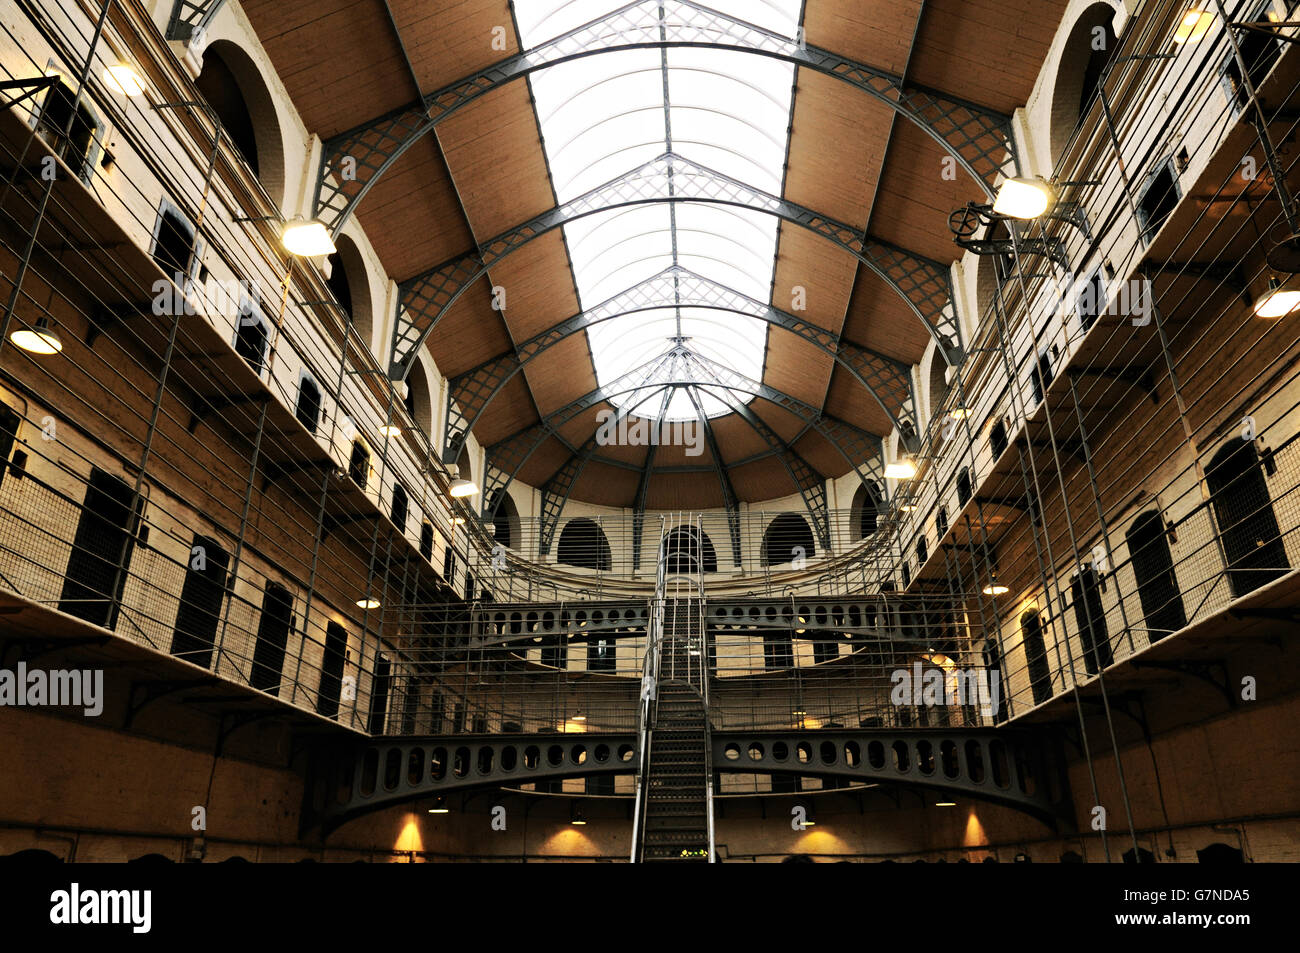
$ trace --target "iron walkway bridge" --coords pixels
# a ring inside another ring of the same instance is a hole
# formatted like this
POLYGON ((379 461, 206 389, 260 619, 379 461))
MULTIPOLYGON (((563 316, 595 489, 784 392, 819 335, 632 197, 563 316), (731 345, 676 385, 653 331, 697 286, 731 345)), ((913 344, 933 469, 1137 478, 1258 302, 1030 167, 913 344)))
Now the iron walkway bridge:
MULTIPOLYGON (((900 729, 866 728, 857 730, 753 731, 713 731, 713 768, 722 773, 777 773, 875 783, 909 784, 983 799, 1029 813, 1057 830, 1073 827, 1073 814, 1059 746, 1048 733, 989 729, 900 729)), ((635 732, 493 735, 447 735, 377 738, 355 746, 334 746, 316 751, 309 772, 301 824, 303 835, 316 830, 324 838, 345 823, 367 813, 452 792, 634 772, 639 761, 635 732)))

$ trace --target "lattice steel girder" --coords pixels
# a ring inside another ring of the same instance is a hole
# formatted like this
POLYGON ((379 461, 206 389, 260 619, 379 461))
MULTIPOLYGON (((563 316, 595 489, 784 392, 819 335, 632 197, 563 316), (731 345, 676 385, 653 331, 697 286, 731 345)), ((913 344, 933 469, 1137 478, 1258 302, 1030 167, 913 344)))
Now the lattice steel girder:
POLYGON ((739 501, 726 470, 714 430, 695 389, 689 387, 687 392, 703 429, 719 482, 727 517, 729 538, 732 546, 733 564, 740 568, 743 559, 740 535, 739 501))
POLYGON ((204 30, 223 4, 225 0, 176 0, 169 18, 165 35, 167 39, 189 41, 196 31, 204 30))
MULTIPOLYGON (((639 477, 633 512, 633 545, 632 554, 634 572, 640 568, 645 502, 648 494, 649 486, 658 445, 653 442, 647 449, 646 460, 639 477)), ((672 388, 665 388, 659 411, 656 415, 656 432, 661 432, 673 394, 672 388)))
POLYGON ((923 730, 881 729, 780 731, 716 731, 711 734, 713 765, 723 771, 766 773, 795 770, 802 775, 844 777, 852 779, 916 784, 931 788, 956 791, 1011 806, 1030 813, 1057 829, 1072 824, 1073 813, 1066 776, 1058 744, 1048 732, 977 728, 923 730), (785 758, 775 757, 784 749, 785 758))
POLYGON ((407 150, 449 116, 481 96, 540 69, 584 57, 633 49, 724 49, 782 60, 835 78, 856 87, 910 121, 936 141, 991 199, 999 178, 1018 169, 1010 116, 951 95, 906 82, 902 77, 745 22, 687 0, 637 0, 587 24, 423 96, 421 101, 366 122, 325 142, 316 185, 315 214, 337 234, 376 181, 407 150))
MULTIPOLYGON (((312 761, 301 827, 303 832, 319 829, 322 837, 357 816, 409 801, 453 791, 529 783, 533 781, 636 772, 638 735, 630 731, 575 734, 478 735, 470 734, 377 738, 365 743, 320 750, 312 761), (384 781, 389 758, 400 759, 401 770, 391 789, 384 781)), ((639 681, 628 678, 626 705, 629 719, 635 719, 639 681)))
POLYGON ((461 295, 496 263, 547 232, 583 217, 621 207, 684 201, 732 205, 777 216, 816 233, 851 254, 895 290, 933 336, 950 365, 963 360, 960 331, 953 304, 950 269, 946 265, 868 237, 863 231, 762 191, 670 152, 662 155, 574 199, 487 240, 477 252, 468 253, 402 283, 394 332, 390 377, 405 380, 417 352, 440 319, 461 295))
POLYGON ((836 334, 681 267, 673 265, 657 275, 547 329, 518 345, 513 352, 496 356, 451 380, 443 459, 455 459, 478 420, 507 384, 531 361, 570 336, 617 317, 649 310, 679 307, 707 308, 753 317, 796 334, 832 357, 871 394, 913 451, 917 429, 912 375, 907 364, 840 339, 836 334))
POLYGON ((778 454, 792 481, 796 487, 814 524, 814 531, 824 551, 830 549, 829 519, 824 481, 806 461, 791 449, 785 446, 781 440, 747 405, 737 400, 728 387, 709 388, 710 393, 725 403, 753 429, 778 454))
MULTIPOLYGON (((649 384, 640 383, 628 389, 633 391, 660 384, 666 366, 672 387, 689 389, 705 386, 718 387, 725 396, 717 395, 759 433, 783 463, 817 523, 823 548, 830 546, 824 484, 820 477, 743 404, 733 400, 732 391, 763 398, 787 410, 818 430, 837 449, 862 480, 875 479, 883 483, 881 439, 830 417, 827 425, 817 409, 781 391, 747 377, 678 345, 665 354, 648 377, 649 384)), ((547 555, 559 519, 583 470, 599 446, 599 430, 573 454, 542 489, 542 509, 539 539, 540 555, 547 555)), ((597 392, 605 399, 619 394, 614 383, 607 387, 598 388, 573 402, 588 407, 597 392)), ((542 422, 553 430, 573 416, 568 405, 542 422)), ((637 401, 632 401, 619 411, 615 421, 627 415, 637 401)))

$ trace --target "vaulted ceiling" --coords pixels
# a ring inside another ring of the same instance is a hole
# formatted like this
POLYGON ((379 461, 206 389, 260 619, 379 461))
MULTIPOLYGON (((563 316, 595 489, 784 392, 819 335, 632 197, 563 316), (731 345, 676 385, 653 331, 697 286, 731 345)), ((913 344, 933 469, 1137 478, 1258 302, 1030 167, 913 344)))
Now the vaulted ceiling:
POLYGON ((361 158, 366 188, 354 210, 387 270, 414 304, 407 346, 428 347, 488 457, 534 487, 565 481, 570 498, 616 506, 702 508, 788 496, 803 478, 841 476, 870 455, 906 404, 905 372, 928 347, 937 291, 958 251, 946 226, 950 211, 985 194, 1006 154, 990 124, 1025 103, 1068 0, 715 0, 702 10, 680 0, 575 0, 242 0, 244 8, 306 124, 340 155, 365 147, 388 164, 361 158), (698 457, 678 447, 606 446, 595 440, 601 410, 651 417, 708 416, 708 445, 698 457), (381 145, 411 127, 435 117, 431 135, 408 135, 403 151, 381 145), (585 202, 555 207, 622 175, 621 182, 585 202), (604 16, 601 29, 562 35, 604 16), (720 48, 761 46, 766 56, 720 48))

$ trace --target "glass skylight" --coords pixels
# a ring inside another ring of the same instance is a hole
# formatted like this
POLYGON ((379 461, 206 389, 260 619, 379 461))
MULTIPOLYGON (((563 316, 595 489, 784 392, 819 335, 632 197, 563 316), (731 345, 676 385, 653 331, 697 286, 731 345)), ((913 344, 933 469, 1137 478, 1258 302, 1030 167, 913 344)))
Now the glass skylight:
MULTIPOLYGON (((531 74, 531 82, 547 157, 559 202, 568 202, 669 152, 772 194, 779 194, 787 148, 793 65, 769 57, 716 49, 650 49, 584 56, 531 74)), ((627 205, 569 222, 564 230, 582 308, 591 308, 676 264, 763 302, 771 298, 778 220, 773 216, 734 206, 684 201, 669 204, 627 205)), ((607 385, 685 340, 685 347, 757 381, 762 376, 767 324, 756 319, 710 309, 675 307, 633 313, 598 324, 587 331, 599 384, 607 385)), ((513 0, 523 48, 529 50, 625 6, 627 0, 513 0)), ((790 37, 796 36, 801 0, 709 0, 702 5, 790 37)), ((613 398, 618 405, 657 415, 663 395, 647 391, 613 398)), ((667 409, 670 420, 697 416, 688 393, 677 388, 667 409)), ((728 409, 717 397, 699 393, 706 414, 724 414, 728 409)), ((687 6, 667 4, 670 23, 697 16, 687 6)), ((648 42, 659 38, 654 26, 631 42, 648 42)), ((623 45, 628 39, 606 34, 603 45, 623 45)), ((658 9, 655 0, 647 0, 646 10, 658 9)))

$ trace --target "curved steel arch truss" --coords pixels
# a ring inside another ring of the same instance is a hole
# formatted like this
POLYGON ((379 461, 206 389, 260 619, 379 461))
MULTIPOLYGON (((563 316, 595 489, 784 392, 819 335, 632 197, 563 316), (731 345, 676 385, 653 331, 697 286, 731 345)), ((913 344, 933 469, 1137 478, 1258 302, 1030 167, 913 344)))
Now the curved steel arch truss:
MULTIPOLYGON (((872 480, 884 486, 881 438, 860 430, 766 384, 751 379, 678 345, 663 355, 604 386, 596 388, 538 423, 488 448, 489 470, 483 495, 486 518, 491 519, 490 501, 498 500, 534 452, 548 438, 587 409, 620 396, 650 391, 645 397, 626 402, 612 419, 614 427, 637 405, 659 393, 683 387, 690 393, 702 421, 729 514, 734 554, 739 552, 738 501, 732 489, 710 427, 698 401, 698 393, 705 392, 730 408, 758 434, 781 461, 804 502, 823 548, 831 545, 824 479, 735 395, 740 394, 763 398, 791 413, 830 442, 863 481, 872 480)), ((583 470, 599 448, 599 431, 573 452, 543 487, 539 554, 547 554, 561 515, 583 470)), ((648 467, 641 478, 648 481, 648 467)), ((645 502, 639 489, 638 503, 645 502)))
POLYGON ((686 307, 710 309, 753 317, 796 334, 826 352, 873 396, 909 448, 915 450, 916 412, 910 367, 901 362, 842 340, 836 334, 681 267, 673 265, 657 275, 547 329, 516 346, 513 352, 504 353, 451 380, 442 458, 456 460, 467 437, 489 405, 525 365, 570 336, 606 321, 641 311, 686 307))
POLYGON ((477 98, 535 71, 587 56, 637 49, 719 49, 776 58, 847 82, 910 121, 942 146, 991 199, 999 177, 1018 167, 1010 116, 952 95, 913 84, 892 73, 748 23, 689 0, 636 0, 594 21, 423 96, 419 102, 372 120, 326 141, 316 182, 315 213, 336 235, 377 180, 406 151, 442 121, 477 98))
POLYGON ((622 207, 683 202, 732 205, 773 215, 809 230, 848 252, 888 284, 921 320, 950 365, 962 362, 960 327, 954 310, 950 269, 943 264, 867 236, 863 231, 762 191, 670 152, 663 154, 593 190, 487 240, 478 251, 463 255, 402 283, 394 331, 390 377, 404 381, 420 348, 440 319, 462 294, 498 262, 547 232, 581 218, 622 207))

